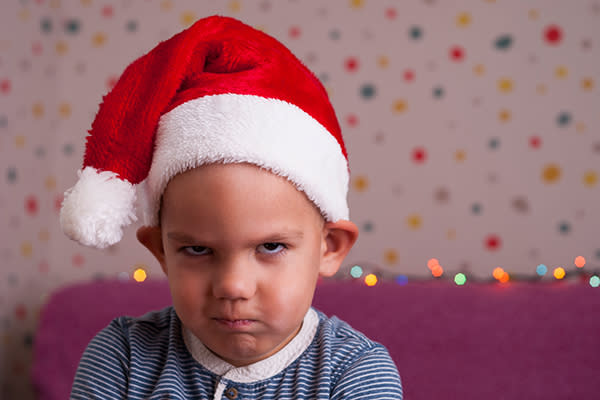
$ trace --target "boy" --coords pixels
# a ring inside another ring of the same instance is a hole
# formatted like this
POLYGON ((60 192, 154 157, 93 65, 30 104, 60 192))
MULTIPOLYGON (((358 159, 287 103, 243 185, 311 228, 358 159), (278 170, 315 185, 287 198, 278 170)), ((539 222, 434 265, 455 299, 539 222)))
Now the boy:
POLYGON ((355 241, 359 231, 349 219, 346 198, 348 178, 347 157, 338 123, 323 86, 284 46, 272 38, 231 18, 209 17, 164 42, 129 66, 102 104, 88 137, 84 165, 76 185, 66 193, 60 220, 66 234, 84 244, 102 248, 120 241, 122 227, 135 220, 135 184, 143 184, 145 223, 137 232, 138 240, 152 252, 167 275, 174 306, 137 318, 119 317, 93 339, 83 355, 72 387, 72 398, 147 399, 270 399, 402 399, 402 390, 397 370, 385 348, 369 339, 335 317, 330 319, 310 307, 318 276, 333 276, 355 241))

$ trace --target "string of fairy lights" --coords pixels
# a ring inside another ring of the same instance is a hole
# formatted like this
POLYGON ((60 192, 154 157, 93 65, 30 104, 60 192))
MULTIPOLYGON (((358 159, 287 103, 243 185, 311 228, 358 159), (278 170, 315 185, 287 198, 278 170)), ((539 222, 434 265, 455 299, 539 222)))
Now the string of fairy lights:
MULTIPOLYGON (((494 268, 488 276, 479 277, 463 272, 457 272, 453 273, 445 271, 437 258, 428 259, 427 266, 433 280, 443 280, 450 281, 460 287, 469 283, 494 283, 507 284, 511 282, 542 282, 575 281, 584 282, 594 288, 600 288, 600 268, 594 268, 586 267, 586 259, 582 256, 577 256, 574 260, 572 268, 566 268, 559 266, 551 269, 544 264, 537 265, 532 274, 524 274, 510 273, 499 267, 494 268)), ((392 280, 400 285, 404 285, 412 281, 423 281, 428 279, 421 276, 412 276, 404 274, 394 275, 371 263, 360 263, 347 268, 345 275, 349 275, 351 279, 361 281, 368 286, 375 286, 381 280, 392 280)))

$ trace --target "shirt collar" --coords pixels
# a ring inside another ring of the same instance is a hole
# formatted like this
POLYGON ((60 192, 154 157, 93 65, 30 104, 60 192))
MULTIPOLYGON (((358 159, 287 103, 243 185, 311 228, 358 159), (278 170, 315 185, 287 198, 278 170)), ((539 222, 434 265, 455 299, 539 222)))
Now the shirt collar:
POLYGON ((182 332, 185 344, 194 359, 210 371, 224 378, 237 382, 244 383, 267 379, 277 374, 286 368, 306 350, 312 341, 318 328, 319 318, 316 312, 313 308, 309 308, 303 320, 302 327, 296 336, 278 352, 265 359, 249 365, 241 367, 236 367, 228 363, 217 356, 209 350, 204 345, 192 332, 182 325, 182 332))

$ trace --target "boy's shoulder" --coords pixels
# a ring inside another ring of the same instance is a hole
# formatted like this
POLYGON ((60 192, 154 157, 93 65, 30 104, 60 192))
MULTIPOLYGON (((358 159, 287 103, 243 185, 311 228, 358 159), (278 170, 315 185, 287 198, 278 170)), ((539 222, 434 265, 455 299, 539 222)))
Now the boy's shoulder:
POLYGON ((363 333, 353 328, 346 322, 340 319, 336 316, 328 317, 323 312, 316 310, 319 317, 319 328, 312 344, 317 347, 323 355, 332 360, 343 369, 353 364, 382 360, 390 360, 390 356, 385 346, 375 341, 370 339, 363 333))

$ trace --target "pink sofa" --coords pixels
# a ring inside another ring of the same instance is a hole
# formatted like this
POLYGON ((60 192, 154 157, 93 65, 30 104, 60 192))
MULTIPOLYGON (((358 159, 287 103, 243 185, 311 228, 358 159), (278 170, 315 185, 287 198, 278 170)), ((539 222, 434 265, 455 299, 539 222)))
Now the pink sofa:
MULTIPOLYGON (((372 287, 349 281, 323 281, 316 290, 314 306, 330 315, 335 314, 372 338, 386 345, 397 364, 403 381, 405 398, 409 400, 432 399, 591 399, 600 397, 600 290, 581 283, 514 283, 502 286, 492 284, 457 286, 443 282, 412 283, 402 286, 392 283, 380 283, 372 287)), ((81 354, 89 340, 113 318, 119 315, 137 315, 168 305, 171 299, 166 283, 161 281, 139 283, 111 281, 97 281, 64 288, 52 296, 41 313, 41 319, 35 342, 32 378, 40 400, 66 399, 81 354)))

